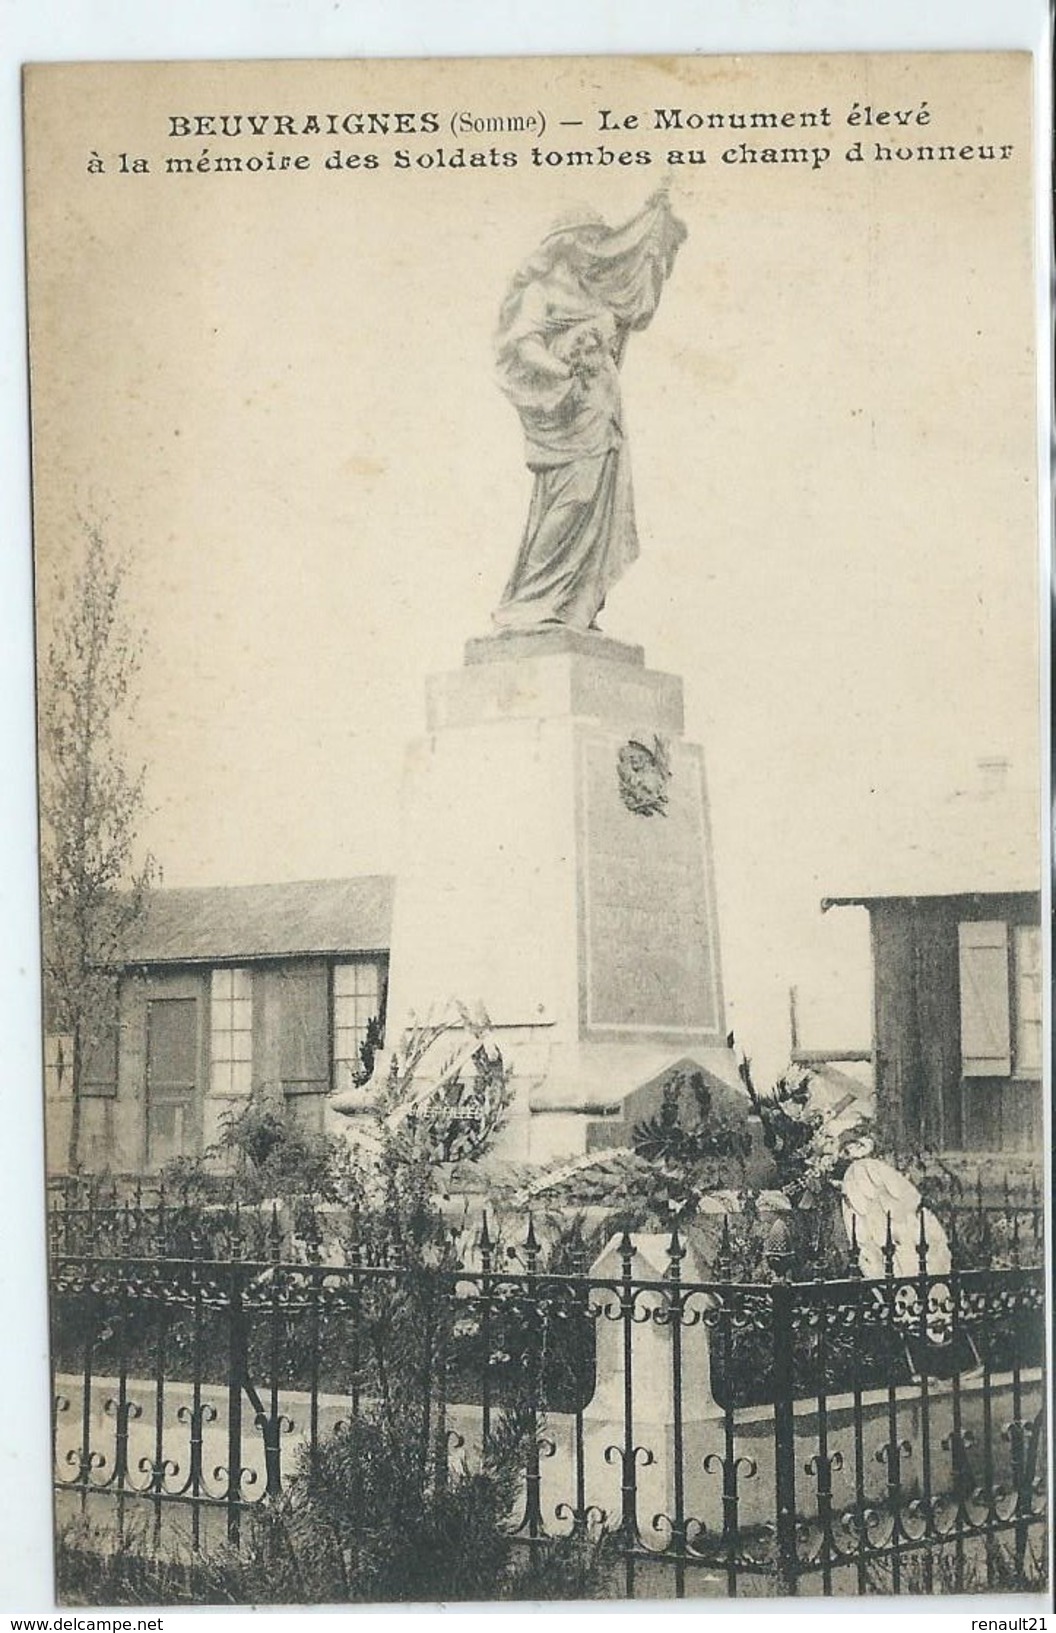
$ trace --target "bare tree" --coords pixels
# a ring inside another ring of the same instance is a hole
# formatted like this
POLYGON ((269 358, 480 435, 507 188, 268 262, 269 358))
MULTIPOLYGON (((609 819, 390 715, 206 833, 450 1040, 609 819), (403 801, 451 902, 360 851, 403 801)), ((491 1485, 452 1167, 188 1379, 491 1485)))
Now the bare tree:
POLYGON ((39 694, 42 927, 46 1021, 49 1030, 67 1041, 67 1059, 59 1058, 59 1072, 72 1093, 67 1162, 70 1172, 78 1167, 86 1068, 117 1025, 114 972, 124 953, 130 933, 144 912, 146 893, 159 872, 152 856, 136 857, 138 825, 144 810, 144 767, 130 764, 124 739, 135 710, 143 639, 124 606, 125 561, 112 555, 98 526, 85 524, 85 545, 80 570, 67 588, 43 658, 39 694))

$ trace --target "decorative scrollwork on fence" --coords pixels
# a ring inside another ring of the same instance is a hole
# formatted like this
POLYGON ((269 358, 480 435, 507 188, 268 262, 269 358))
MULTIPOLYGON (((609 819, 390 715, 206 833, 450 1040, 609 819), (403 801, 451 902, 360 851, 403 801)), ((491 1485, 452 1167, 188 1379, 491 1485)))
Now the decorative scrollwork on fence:
POLYGON ((561 1522, 569 1522, 570 1528, 566 1535, 576 1537, 587 1537, 601 1535, 609 1515, 606 1510, 595 1504, 587 1504, 581 1508, 576 1507, 568 1501, 562 1500, 555 1505, 555 1518, 561 1522))
MULTIPOLYGON (((628 1569, 645 1556, 671 1565, 679 1594, 695 1567, 719 1568, 731 1593, 742 1576, 773 1576, 787 1592, 800 1575, 829 1592, 836 1569, 848 1569, 859 1590, 897 1577, 904 1559, 981 1538, 973 1556, 988 1559, 1004 1540, 1021 1563, 1025 1536, 1042 1534, 1045 1508, 1044 1427, 1038 1404, 1043 1277, 1024 1268, 801 1282, 735 1282, 724 1263, 711 1283, 682 1278, 691 1255, 673 1235, 665 1269, 640 1278, 630 1238, 622 1238, 600 1274, 542 1269, 537 1239, 512 1258, 483 1240, 479 1259, 413 1271, 437 1311, 442 1357, 428 1447, 439 1477, 480 1460, 499 1413, 514 1404, 530 1421, 511 1533, 524 1545, 606 1529, 628 1569), (639 1443, 645 1424, 659 1425, 651 1446, 639 1443), (617 1500, 594 1501, 599 1488, 618 1487, 617 1500)), ((272 1258, 152 1260, 132 1252, 55 1260, 55 1294, 63 1379, 55 1401, 56 1485, 65 1492, 145 1499, 159 1528, 165 1503, 184 1502, 197 1523, 208 1507, 226 1511, 228 1535, 237 1538, 239 1518, 289 1490, 286 1443, 301 1420, 311 1451, 336 1426, 378 1422, 379 1370, 376 1347, 409 1270, 381 1254, 371 1263, 357 1246, 347 1264, 281 1263, 274 1241, 272 1258), (212 1469, 213 1437, 226 1437, 226 1461, 212 1469), (232 1454, 239 1442, 254 1465, 248 1468, 232 1454)))

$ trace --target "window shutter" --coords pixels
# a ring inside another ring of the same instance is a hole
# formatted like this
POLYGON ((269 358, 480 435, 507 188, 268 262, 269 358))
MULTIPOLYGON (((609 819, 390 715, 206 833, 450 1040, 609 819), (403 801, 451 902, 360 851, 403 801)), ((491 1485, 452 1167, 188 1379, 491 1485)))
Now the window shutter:
POLYGON ((959 924, 960 1005, 962 1070, 965 1076, 994 1076, 1007 1077, 1011 1075, 1011 1036, 1009 990, 1009 950, 1007 925, 1002 921, 972 921, 959 924))
POLYGON ((197 1087, 198 1035, 197 1020, 197 1004, 193 998, 151 1000, 148 1010, 148 1084, 153 1097, 167 1100, 193 1097, 197 1087))
POLYGON ((295 1092, 325 1092, 329 1086, 329 999, 327 966, 320 964, 286 968, 282 973, 281 1077, 285 1089, 295 1092))
POLYGON ((1017 925, 1014 931, 1014 969, 1016 1033, 1016 1051, 1015 1068, 1017 1077, 1038 1078, 1042 1077, 1042 950, 1040 925, 1017 925))
POLYGON ((45 1092, 48 1099, 71 1095, 72 1090, 72 1074, 73 1040, 72 1035, 48 1033, 44 1039, 45 1092))
POLYGON ((100 1021, 94 1034, 85 1039, 81 1092, 86 1097, 114 1097, 117 1093, 118 1069, 118 982, 109 982, 105 995, 100 998, 100 1021))
POLYGON ((104 1027, 98 1036, 92 1039, 86 1051, 86 1059, 81 1092, 87 1097, 114 1097, 117 1093, 118 1061, 118 1029, 116 1023, 104 1027))

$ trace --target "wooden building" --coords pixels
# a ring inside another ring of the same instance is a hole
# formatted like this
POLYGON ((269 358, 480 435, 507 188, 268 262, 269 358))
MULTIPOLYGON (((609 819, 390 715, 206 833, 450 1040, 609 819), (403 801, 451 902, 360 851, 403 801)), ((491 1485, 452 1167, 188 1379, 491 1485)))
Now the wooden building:
MULTIPOLYGON (((347 880, 155 891, 123 966, 114 972, 114 1028, 87 1066, 82 1092, 81 1163, 86 1170, 152 1174, 174 1156, 198 1156, 217 1141, 225 1115, 243 1104, 255 1088, 286 1108, 303 1128, 322 1132, 327 1094, 353 1083, 369 1021, 384 1018, 393 890, 391 878, 375 876, 347 880)), ((62 1039, 49 1038, 46 1082, 49 1166, 63 1167, 71 1102, 62 1067, 62 1039)))
POLYGON ((827 898, 822 907, 859 905, 869 912, 873 966, 873 1053, 877 1115, 889 1136, 902 1148, 981 1153, 1041 1152, 1043 1117, 1043 967, 1040 842, 1035 790, 1009 790, 1000 773, 971 792, 947 800, 926 845, 900 848, 892 844, 874 887, 827 898))

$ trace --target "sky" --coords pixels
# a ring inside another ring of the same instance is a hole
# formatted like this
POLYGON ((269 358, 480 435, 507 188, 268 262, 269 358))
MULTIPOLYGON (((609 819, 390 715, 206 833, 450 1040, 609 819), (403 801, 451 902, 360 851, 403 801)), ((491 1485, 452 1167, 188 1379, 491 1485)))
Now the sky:
MULTIPOLYGON (((10 546, 0 555, 5 640, 0 644, 0 721, 6 762, 14 771, 0 788, 5 839, 0 878, 6 929, 1 989, 7 1118, 1 1152, 0 1234, 20 1250, 3 1255, 0 1298, 8 1315, 0 1363, 5 1398, 19 1403, 6 1431, 0 1460, 4 1480, 18 1482, 0 1541, 0 1596, 7 1605, 46 1611, 50 1606, 47 1443, 46 1329, 39 1178, 41 1102, 21 1088, 39 1081, 39 993, 36 978, 30 504, 28 482, 19 65, 27 60, 472 54, 479 52, 1034 47, 1036 65, 1037 128, 1047 130, 1048 10, 1041 0, 892 0, 882 9, 865 0, 712 0, 704 22, 695 0, 672 0, 661 12, 643 1, 614 8, 606 0, 571 8, 559 0, 534 0, 529 28, 518 0, 436 8, 428 0, 185 0, 180 7, 146 7, 138 0, 90 0, 72 9, 65 0, 2 0, 0 218, 7 222, 1 268, 0 412, 10 546)), ((821 941, 856 915, 816 913, 816 894, 841 858, 855 875, 855 847, 888 770, 889 810, 912 812, 934 757, 903 751, 906 722, 935 689, 913 691, 903 667, 923 664, 932 643, 910 622, 905 641, 895 604, 912 608, 912 596, 900 596, 905 567, 922 559, 913 549, 891 556, 904 536, 896 521, 900 495, 878 477, 864 487, 861 514, 846 536, 848 560, 875 562, 877 596, 872 604, 896 659, 888 664, 893 710, 872 710, 861 731, 847 729, 863 645, 842 635, 844 616, 801 622, 813 574, 789 550, 797 507, 774 505, 765 563, 732 505, 717 513, 702 495, 687 532, 691 547, 713 552, 676 652, 667 644, 685 601, 657 572, 662 559, 647 487, 660 487, 664 446, 641 450, 642 405, 634 400, 628 375, 628 413, 633 415, 640 523, 647 546, 634 578, 613 599, 613 633, 631 630, 658 668, 685 665, 690 731, 708 750, 728 990, 758 1027, 763 1006, 749 996, 753 970, 767 999, 771 1033, 781 1035, 782 990, 813 959, 822 976, 813 989, 847 992, 844 975, 864 962, 864 938, 844 930, 853 944, 842 957, 821 941), (753 896, 752 875, 796 892, 779 936, 776 910, 737 931, 740 911, 753 896), (818 675, 811 697, 789 720, 787 669, 778 667, 776 649, 790 650, 799 685, 818 675), (811 746, 804 773, 788 776, 795 745, 811 746), (712 653, 726 651, 725 669, 716 672, 712 653), (651 628, 638 627, 649 603, 651 628)), ((474 618, 485 616, 507 567, 520 525, 526 485, 510 424, 490 410, 474 422, 477 435, 504 437, 502 514, 492 535, 460 536, 446 563, 479 563, 474 618)), ((231 872, 244 817, 225 818, 231 800, 210 802, 196 823, 190 804, 155 786, 158 850, 165 852, 171 881, 193 877, 199 846, 179 833, 198 832, 202 860, 231 872), (219 846, 217 822, 223 812, 231 837, 219 846)), ((353 765, 356 784, 371 793, 356 809, 388 811, 375 819, 374 839, 357 824, 349 867, 386 865, 400 750, 396 736, 386 750, 348 735, 330 757, 353 765)), ((419 619, 402 639, 386 683, 402 700, 405 731, 421 725, 420 676, 427 665, 457 662, 461 632, 448 621, 419 619)), ((751 442, 759 470, 738 497, 758 507, 772 482, 774 439, 809 439, 816 453, 833 453, 832 427, 818 415, 816 397, 787 402, 768 443, 751 442)), ((1022 648, 1001 617, 987 642, 995 574, 986 574, 986 594, 958 607, 962 630, 972 631, 960 678, 976 675, 981 658, 998 659, 998 673, 1022 648)), ((975 380, 972 423, 965 426, 963 397, 931 417, 929 435, 964 427, 966 449, 991 450, 990 431, 1001 432, 1001 413, 986 414, 990 379, 975 380)), ((960 759, 976 757, 971 708, 930 718, 938 771, 948 737, 964 747, 960 759)), ((911 513, 934 517, 960 492, 922 481, 903 497, 911 513)), ((254 809, 271 809, 290 780, 273 746, 266 759, 267 786, 252 782, 254 809)), ((755 357, 763 378, 756 414, 782 379, 744 334, 737 355, 755 357)), ((707 467, 694 449, 687 469, 719 487, 733 431, 707 467)), ((103 510, 116 499, 98 468, 81 498, 103 510)), ((831 374, 839 356, 824 325, 816 343, 817 371, 831 374)), ((803 320, 782 267, 772 268, 788 323, 803 320)), ((897 347, 912 403, 917 390, 914 348, 897 347)), ((343 650, 361 652, 365 614, 349 620, 343 650)), ((475 323, 490 322, 494 293, 509 269, 499 265, 475 323)), ((1050 327, 1044 263, 1038 270, 1040 333, 1050 327)), ((1016 716, 1029 739, 1027 684, 1019 671, 1016 716)), ((1039 170, 1039 244, 1047 244, 1044 174, 1039 170)), ((1047 460, 1047 406, 1039 410, 1038 463, 1047 460)), ((712 220, 697 221, 692 244, 712 241, 712 220)), ((160 687, 145 720, 166 720, 160 687)), ((1050 402, 1044 346, 1038 402, 1050 402)), ((226 699, 214 707, 209 736, 222 728, 226 699)), ((470 486, 480 505, 499 476, 470 486)), ((206 552, 189 578, 210 584, 206 552)), ((1021 581, 1032 569, 1018 561, 1002 578, 1021 581)), ((988 557, 975 537, 970 574, 988 557)), ((855 1037, 864 1013, 864 982, 854 1013, 855 1037)), ((189 651, 197 662, 208 642, 198 638, 189 651)), ((659 345, 665 331, 659 325, 645 345, 659 345)), ((942 603, 931 609, 938 628, 946 615, 942 603)), ((255 725, 244 696, 239 719, 255 725)), ((850 236, 844 259, 862 253, 850 236)), ((687 461, 676 464, 676 484, 685 479, 687 461)), ((211 775, 225 755, 211 749, 211 775)), ((229 733, 230 753, 240 748, 240 734, 229 733)), ((1011 353, 992 359, 1001 374, 1011 353)), ((818 1035, 836 1041, 820 1017, 818 1035)))
POLYGON ((798 988, 801 1042, 819 1048, 869 1045, 870 977, 865 913, 819 914, 822 896, 874 887, 878 828, 909 846, 947 793, 972 783, 980 757, 1005 756, 1017 780, 1037 780, 1037 514, 1028 61, 832 58, 558 67, 452 65, 441 79, 411 63, 380 68, 373 83, 345 65, 57 73, 30 85, 30 252, 36 539, 42 630, 69 580, 84 517, 129 559, 128 612, 146 633, 141 705, 129 752, 147 762, 149 807, 142 834, 172 886, 392 872, 398 865, 401 774, 408 743, 423 731, 425 676, 460 665, 465 640, 485 633, 520 535, 529 487, 516 417, 495 386, 490 347, 507 280, 559 213, 587 204, 615 224, 635 212, 665 173, 688 234, 653 325, 629 344, 622 380, 643 553, 605 608, 606 632, 644 645, 647 665, 684 678, 688 737, 707 753, 728 1021, 769 1080, 787 1059, 789 987, 798 988), (170 120, 210 110, 437 107, 442 132, 385 140, 172 138, 170 120), (829 128, 794 139, 831 144, 821 165, 745 164, 735 135, 655 133, 656 106, 701 110, 826 110, 829 128), (542 97, 551 132, 541 145, 649 153, 650 165, 536 166, 530 136, 499 139, 519 163, 464 170, 415 160, 496 143, 450 135, 451 111, 531 110, 542 97), (854 107, 912 111, 911 141, 1010 144, 1004 163, 869 162, 880 128, 846 123, 854 107), (308 173, 166 175, 168 156, 268 151, 308 154, 308 173), (599 108, 638 118, 637 132, 600 137, 599 108), (120 153, 147 157, 149 175, 122 174, 120 153), (704 165, 670 165, 669 150, 706 152, 704 165))

